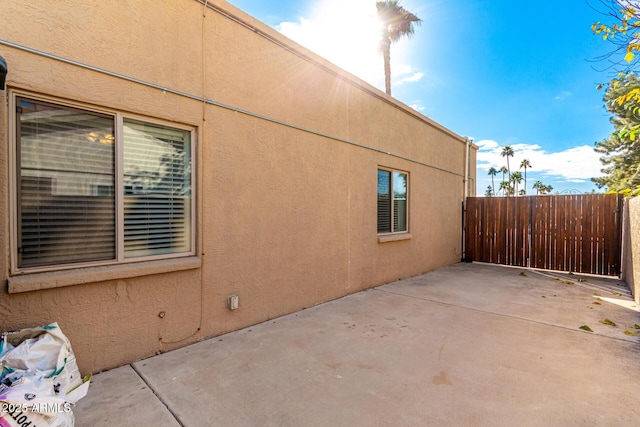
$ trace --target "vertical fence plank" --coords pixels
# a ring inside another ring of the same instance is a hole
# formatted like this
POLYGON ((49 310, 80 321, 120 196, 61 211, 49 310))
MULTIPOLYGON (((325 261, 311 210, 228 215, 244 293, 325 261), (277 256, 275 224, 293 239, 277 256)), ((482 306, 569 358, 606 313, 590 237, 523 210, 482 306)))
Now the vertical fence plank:
POLYGON ((574 271, 579 271, 578 256, 578 248, 580 235, 579 226, 579 220, 581 213, 581 201, 578 195, 570 195, 571 205, 570 225, 571 235, 570 242, 571 246, 570 253, 570 262, 571 266, 569 271, 576 272, 574 271))
POLYGON ((504 251, 506 239, 505 240, 506 230, 506 218, 507 216, 505 198, 495 199, 498 203, 498 208, 493 225, 493 229, 495 236, 496 251, 495 253, 496 257, 494 262, 500 264, 505 264, 505 258, 504 251))
POLYGON ((560 198, 556 196, 552 196, 552 200, 554 205, 553 211, 555 230, 554 243, 552 256, 554 261, 551 268, 555 270, 564 270, 567 268, 566 263, 566 253, 568 248, 567 246, 566 237, 568 224, 566 222, 566 217, 558 215, 561 211, 565 211, 567 207, 565 198, 560 198))
POLYGON ((531 215, 532 219, 531 230, 531 245, 530 249, 531 265, 532 268, 545 268, 540 266, 544 261, 542 256, 544 252, 538 249, 544 247, 544 230, 542 226, 542 220, 544 213, 543 207, 541 203, 542 199, 539 197, 535 197, 531 196, 531 215))
MULTIPOLYGON (((600 270, 604 272, 608 272, 613 260, 612 256, 615 251, 613 236, 615 236, 615 231, 616 227, 615 222, 615 201, 612 197, 607 197, 603 211, 602 216, 603 251, 603 253, 600 270)), ((612 195, 605 195, 610 196, 612 195)))
POLYGON ((517 222, 515 227, 517 255, 516 255, 518 266, 527 266, 527 259, 526 254, 528 245, 529 223, 529 208, 528 201, 524 196, 515 198, 517 214, 517 222))
POLYGON ((606 205, 606 197, 603 195, 599 197, 597 205, 595 209, 594 217, 592 221, 594 222, 593 233, 593 242, 594 248, 593 263, 595 271, 603 271, 602 267, 604 263, 604 245, 606 229, 605 230, 603 214, 607 211, 608 207, 606 205))
POLYGON ((492 205, 489 200, 484 200, 481 206, 481 215, 485 222, 483 224, 481 228, 482 248, 482 259, 486 262, 494 263, 492 258, 495 251, 495 236, 493 232, 493 226, 492 226, 496 212, 492 209, 492 205))
POLYGON ((478 227, 483 223, 482 219, 477 217, 475 210, 478 203, 480 203, 479 198, 469 197, 465 202, 463 214, 464 216, 464 231, 465 253, 462 257, 479 260, 481 259, 477 250, 478 242, 482 240, 478 236, 478 227))
POLYGON ((580 258, 579 260, 581 273, 585 269, 593 270, 593 264, 591 261, 591 239, 593 235, 591 228, 591 223, 596 210, 595 207, 596 199, 592 197, 582 197, 582 215, 580 227, 580 241, 579 252, 580 258))
POLYGON ((615 243, 621 240, 621 214, 622 198, 617 195, 606 195, 611 197, 608 198, 607 211, 607 215, 605 218, 605 236, 609 237, 604 244, 605 256, 603 262, 603 271, 610 275, 620 274, 620 266, 621 246, 615 243))
POLYGON ((544 213, 542 218, 543 224, 541 225, 544 230, 543 240, 544 246, 539 247, 537 250, 542 253, 543 264, 545 269, 551 269, 553 264, 553 259, 552 254, 554 250, 553 241, 553 237, 555 232, 553 218, 553 208, 552 199, 549 197, 542 197, 544 213))

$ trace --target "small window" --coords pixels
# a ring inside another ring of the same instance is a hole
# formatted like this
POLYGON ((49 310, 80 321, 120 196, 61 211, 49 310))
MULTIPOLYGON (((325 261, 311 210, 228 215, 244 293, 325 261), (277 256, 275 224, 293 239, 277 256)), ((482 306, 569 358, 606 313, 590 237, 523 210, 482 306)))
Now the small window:
POLYGON ((383 169, 378 169, 378 233, 396 233, 408 231, 408 173, 383 169))
POLYGON ((107 264, 151 257, 177 256, 193 253, 192 149, 191 140, 192 131, 126 118, 119 114, 105 114, 37 100, 16 97, 15 168, 17 174, 15 192, 16 232, 15 267, 19 269, 41 268, 49 266, 57 268, 80 264, 107 264))

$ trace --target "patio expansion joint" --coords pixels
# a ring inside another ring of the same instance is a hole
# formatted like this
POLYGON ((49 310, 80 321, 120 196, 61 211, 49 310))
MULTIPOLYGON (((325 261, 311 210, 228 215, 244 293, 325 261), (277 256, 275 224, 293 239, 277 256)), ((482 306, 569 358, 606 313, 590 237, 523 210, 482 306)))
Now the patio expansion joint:
POLYGON ((557 328, 578 333, 587 333, 593 336, 629 343, 634 343, 635 341, 622 338, 613 337, 604 335, 586 332, 564 326, 559 325, 526 318, 507 314, 484 310, 462 305, 454 304, 422 297, 410 295, 398 292, 394 292, 377 288, 374 288, 373 290, 392 295, 394 295, 408 298, 432 303, 447 306, 459 308, 496 316, 503 317, 530 323, 557 328))
POLYGON ((156 391, 145 377, 135 365, 136 364, 130 364, 130 366, 133 370, 146 385, 167 410, 175 420, 181 427, 186 427, 184 423, 180 420, 179 416, 175 413, 165 401, 156 391))

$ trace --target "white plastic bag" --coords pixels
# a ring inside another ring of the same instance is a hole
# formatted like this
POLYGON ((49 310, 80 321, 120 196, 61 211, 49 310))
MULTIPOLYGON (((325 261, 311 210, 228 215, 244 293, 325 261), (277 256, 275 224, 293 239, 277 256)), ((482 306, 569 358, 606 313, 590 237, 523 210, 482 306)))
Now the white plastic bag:
POLYGON ((70 343, 57 324, 2 333, 0 343, 0 427, 34 427, 38 426, 59 427, 72 427, 74 423, 72 407, 81 398, 85 396, 88 390, 90 375, 83 380, 80 375, 70 343))

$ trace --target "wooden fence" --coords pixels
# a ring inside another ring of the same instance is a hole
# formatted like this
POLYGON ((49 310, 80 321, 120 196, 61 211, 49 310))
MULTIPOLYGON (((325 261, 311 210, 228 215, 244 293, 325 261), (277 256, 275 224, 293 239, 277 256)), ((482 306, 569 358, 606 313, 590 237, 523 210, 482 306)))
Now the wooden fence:
POLYGON ((534 268, 616 276, 620 274, 621 256, 621 225, 622 197, 614 194, 585 194, 581 195, 555 195, 515 197, 467 197, 465 209, 465 258, 476 261, 534 268))

